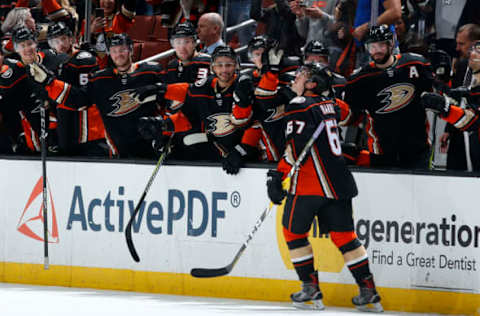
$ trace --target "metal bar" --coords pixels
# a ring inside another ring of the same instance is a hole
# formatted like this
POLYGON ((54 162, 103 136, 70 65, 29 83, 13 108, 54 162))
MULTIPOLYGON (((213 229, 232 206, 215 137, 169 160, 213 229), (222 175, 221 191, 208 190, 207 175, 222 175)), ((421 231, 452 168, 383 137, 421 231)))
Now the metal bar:
POLYGON ((90 43, 91 41, 91 16, 92 0, 85 0, 85 33, 84 40, 86 43, 90 43))
POLYGON ((249 20, 244 21, 236 25, 229 27, 226 28, 226 33, 228 34, 230 33, 238 30, 249 26, 254 24, 257 22, 253 19, 249 19, 249 20))
MULTIPOLYGON (((142 64, 148 62, 155 61, 170 57, 171 56, 175 53, 174 49, 170 49, 168 50, 160 53, 137 62, 137 64, 142 64)), ((251 19, 248 20, 243 22, 238 24, 238 25, 233 26, 226 29, 226 33, 229 33, 237 30, 251 25, 255 23, 255 20, 251 19)), ((238 53, 240 53, 248 49, 248 45, 244 45, 234 50, 238 53)))

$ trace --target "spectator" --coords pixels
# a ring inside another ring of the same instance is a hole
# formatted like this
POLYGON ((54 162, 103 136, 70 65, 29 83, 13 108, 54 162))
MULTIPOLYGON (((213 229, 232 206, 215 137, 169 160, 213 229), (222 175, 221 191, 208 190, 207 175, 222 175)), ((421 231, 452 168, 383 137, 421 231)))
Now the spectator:
POLYGON ((19 7, 11 10, 7 15, 1 27, 2 33, 7 35, 7 39, 2 43, 2 48, 3 54, 8 55, 6 56, 13 54, 14 52, 13 42, 10 39, 12 34, 14 30, 22 27, 26 27, 33 31, 37 30, 36 29, 36 23, 32 16, 29 8, 19 7))
POLYGON ((212 54, 216 47, 225 45, 221 37, 224 28, 224 24, 222 18, 218 13, 210 12, 211 13, 206 13, 201 16, 198 22, 197 31, 199 39, 203 46, 202 52, 204 52, 210 55, 212 54))
MULTIPOLYGON (((480 25, 480 14, 479 16, 480 8, 480 1, 476 0, 466 0, 466 4, 463 8, 462 14, 458 22, 457 27, 458 28, 464 25, 469 24, 473 24, 480 25)), ((448 1, 454 3, 458 1, 458 0, 454 1, 448 1)))
POLYGON ((299 35, 295 25, 296 17, 291 11, 287 0, 275 0, 275 4, 269 7, 265 8, 262 7, 262 0, 252 0, 252 7, 250 13, 250 17, 258 22, 263 22, 266 26, 266 31, 264 35, 268 38, 279 42, 279 48, 283 50, 285 55, 290 56, 301 56, 301 49, 305 42, 303 38, 299 35))
MULTIPOLYGON (((370 25, 370 19, 372 14, 371 9, 371 0, 358 0, 355 14, 353 36, 357 40, 357 44, 363 41, 368 32, 370 25)), ((401 18, 402 13, 401 4, 401 0, 378 0, 378 6, 379 10, 377 16, 377 25, 385 24, 390 26, 390 28, 394 33, 394 28, 393 26, 396 21, 401 18)), ((363 46, 360 46, 357 52, 357 67, 362 66, 368 62, 368 52, 365 52, 363 46)))
POLYGON ((459 25, 458 25, 466 0, 458 0, 454 1, 437 1, 435 4, 435 18, 436 40, 436 45, 438 49, 441 49, 453 56, 455 55, 455 35, 459 25))
MULTIPOLYGON (((231 0, 220 2, 222 3, 226 3, 228 10, 225 12, 226 16, 226 22, 227 26, 233 26, 245 21, 249 19, 252 5, 252 0, 231 0)), ((255 31, 255 25, 251 25, 241 29, 236 32, 238 36, 240 47, 248 44, 250 40, 254 35, 255 31)), ((227 34, 227 44, 231 41, 233 35, 227 34)), ((226 8, 220 6, 220 12, 226 8)))
MULTIPOLYGON (((109 60, 106 55, 107 47, 107 39, 111 37, 115 34, 125 33, 132 27, 135 14, 136 2, 135 0, 127 0, 120 6, 119 0, 100 0, 100 8, 103 9, 103 16, 92 16, 91 25, 91 30, 93 37, 93 42, 96 43, 95 49, 99 58, 99 64, 100 68, 104 68, 109 60)), ((81 34, 85 37, 84 29, 81 34)))
POLYGON ((303 39, 307 42, 314 40, 324 41, 330 24, 332 24, 334 20, 335 0, 324 0, 320 1, 306 0, 294 0, 290 2, 290 7, 292 11, 297 17, 296 24, 298 32, 303 39))
POLYGON ((331 44, 329 45, 331 69, 344 76, 349 76, 355 68, 357 48, 351 32, 354 20, 356 7, 356 0, 340 0, 335 8, 335 22, 330 26, 328 34, 328 39, 331 44))

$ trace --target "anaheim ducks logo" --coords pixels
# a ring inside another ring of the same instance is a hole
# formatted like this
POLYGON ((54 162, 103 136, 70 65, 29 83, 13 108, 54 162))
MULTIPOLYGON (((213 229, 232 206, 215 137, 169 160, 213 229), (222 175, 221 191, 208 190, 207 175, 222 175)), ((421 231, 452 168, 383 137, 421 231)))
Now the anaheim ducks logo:
POLYGON ((377 114, 386 114, 397 111, 403 108, 409 104, 414 97, 415 89, 414 85, 406 83, 401 83, 399 84, 395 84, 384 89, 378 93, 379 98, 380 97, 384 96, 384 98, 381 102, 386 105, 376 111, 377 114))
POLYGON ((231 113, 217 113, 206 117, 209 122, 207 125, 207 132, 212 134, 218 137, 225 136, 231 134, 235 129, 235 125, 231 121, 231 113))
POLYGON ((136 110, 141 104, 136 99, 131 97, 130 93, 134 91, 134 89, 126 89, 128 90, 123 90, 116 93, 108 99, 111 101, 115 101, 116 102, 112 105, 114 109, 109 113, 107 114, 108 116, 117 117, 125 115, 130 113, 136 110))
POLYGON ((270 115, 263 121, 267 122, 267 123, 276 121, 282 119, 285 112, 285 105, 283 104, 281 105, 276 107, 272 109, 269 109, 266 111, 270 113, 270 115))

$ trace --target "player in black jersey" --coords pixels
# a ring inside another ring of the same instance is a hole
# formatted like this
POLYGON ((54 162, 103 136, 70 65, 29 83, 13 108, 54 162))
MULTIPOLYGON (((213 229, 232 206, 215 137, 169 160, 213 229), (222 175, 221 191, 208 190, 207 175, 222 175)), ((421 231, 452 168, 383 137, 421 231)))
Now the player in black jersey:
POLYGON ((170 39, 171 46, 175 49, 176 58, 169 62, 166 71, 165 83, 172 83, 183 82, 192 83, 207 78, 210 71, 210 63, 211 59, 209 55, 197 52, 196 47, 197 35, 195 27, 188 21, 176 25, 172 32, 170 39))
POLYGON ((143 118, 140 122, 140 129, 146 138, 157 138, 155 143, 160 149, 163 141, 162 134, 186 132, 184 141, 203 135, 203 141, 199 141, 188 147, 188 156, 184 157, 189 160, 197 160, 220 161, 225 162, 229 155, 236 154, 236 147, 239 143, 243 132, 243 128, 233 123, 231 117, 233 101, 233 93, 238 85, 237 81, 238 59, 233 49, 227 46, 219 46, 213 51, 211 68, 214 74, 202 81, 198 81, 193 84, 180 83, 167 85, 166 92, 164 87, 153 86, 137 89, 139 99, 164 92, 165 99, 179 102, 181 106, 177 112, 164 119, 149 117, 143 118), (209 136, 206 143, 205 136, 209 136))
POLYGON ((379 167, 428 168, 430 146, 427 135, 428 125, 425 112, 420 103, 420 96, 424 91, 433 91, 433 73, 429 62, 420 55, 412 54, 392 54, 394 43, 393 34, 387 25, 371 26, 366 42, 367 48, 373 61, 352 74, 347 84, 345 92, 345 101, 350 107, 351 112, 341 124, 345 125, 357 121, 362 114, 367 115, 367 125, 365 129, 369 137, 368 143, 370 152, 371 166, 379 167))
POLYGON ((323 309, 322 294, 319 287, 318 274, 314 267, 313 251, 308 239, 308 233, 313 222, 317 216, 319 226, 325 228, 334 244, 339 248, 350 271, 360 289, 360 294, 351 300, 358 309, 366 309, 368 304, 374 304, 372 311, 383 312, 370 269, 367 252, 358 239, 354 229, 354 223, 352 213, 352 198, 358 194, 354 178, 346 166, 342 156, 336 117, 336 99, 322 95, 325 91, 329 91, 333 82, 333 76, 326 66, 318 63, 304 65, 299 71, 293 84, 293 89, 300 93, 288 105, 285 112, 284 125, 287 146, 276 170, 269 170, 267 184, 269 197, 273 203, 280 204, 287 195, 282 221, 283 231, 290 253, 291 259, 299 278, 302 282, 302 290, 291 295, 294 306, 301 308, 323 309), (302 163, 292 176, 290 188, 287 193, 282 186, 282 182, 318 127, 320 132, 302 163), (313 305, 304 305, 311 301, 313 305))
MULTIPOLYGON (((238 107, 234 107, 233 118, 252 116, 252 125, 245 131, 241 144, 245 149, 256 148, 259 153, 259 160, 266 161, 279 161, 284 145, 284 134, 282 124, 282 116, 285 110, 285 106, 296 94, 289 88, 290 72, 299 66, 289 58, 283 56, 283 51, 276 48, 276 43, 263 36, 256 36, 249 42, 248 55, 249 59, 255 64, 256 68, 251 74, 254 91, 254 100, 252 109, 253 115, 248 112, 246 107, 242 107, 240 102, 238 107)), ((249 91, 245 87, 242 91, 249 91)), ((248 99, 246 95, 243 99, 248 99)), ((245 105, 249 102, 243 102, 245 105)))
POLYGON ((424 107, 440 114, 441 118, 451 124, 455 128, 461 131, 468 132, 470 160, 472 164, 472 170, 476 171, 480 171, 480 83, 480 41, 476 41, 473 45, 470 51, 469 61, 468 65, 472 71, 472 81, 470 86, 448 91, 443 96, 436 93, 425 93, 421 96, 424 107), (447 93, 451 98, 446 95, 447 93))
MULTIPOLYGON (((188 21, 175 25, 171 33, 170 42, 175 51, 176 58, 171 60, 167 66, 165 77, 165 82, 169 84, 182 82, 191 83, 204 81, 209 76, 210 70, 210 64, 211 58, 209 55, 202 53, 196 51, 196 47, 197 35, 195 27, 188 21)), ((171 159, 185 160, 189 155, 189 150, 183 141, 184 133, 177 133, 173 136, 172 145, 175 149, 171 155, 171 159)), ((167 113, 175 113, 181 104, 175 101, 171 101, 167 100, 166 109, 167 113)))
MULTIPOLYGON (((17 153, 31 153, 40 151, 40 112, 37 101, 39 99, 44 99, 43 93, 43 89, 29 79, 26 72, 25 66, 35 62, 41 64, 52 72, 56 72, 60 64, 66 59, 66 55, 56 53, 50 50, 37 51, 36 34, 26 27, 23 27, 16 30, 13 34, 12 38, 15 51, 20 55, 20 60, 5 59, 0 78, 0 93, 2 97, 1 101, 3 105, 1 109, 8 132, 14 144, 14 148, 17 153)), ((47 125, 50 130, 48 136, 49 149, 52 153, 57 151, 56 136, 56 118, 51 112, 47 115, 48 119, 47 125)))
POLYGON ((150 158, 155 156, 150 143, 146 141, 137 133, 137 122, 140 117, 154 115, 157 110, 157 101, 153 98, 146 98, 141 101, 131 95, 136 88, 153 83, 161 82, 161 68, 157 63, 132 64, 132 42, 127 34, 116 34, 110 39, 109 52, 115 67, 108 67, 92 74, 87 85, 83 88, 79 88, 54 78, 38 65, 34 63, 29 69, 29 73, 34 80, 44 85, 50 97, 60 105, 79 109, 96 104, 101 114, 106 132, 105 137, 109 146, 111 156, 123 158, 128 157, 141 157, 150 158))
MULTIPOLYGON (((105 143, 103 122, 96 106, 92 106, 87 109, 80 111, 63 107, 57 107, 58 131, 59 147, 62 152, 69 155, 80 154, 107 154, 102 151, 101 147, 97 147, 98 143, 105 143)), ((58 79, 77 87, 86 86, 88 82, 88 74, 98 70, 98 65, 96 57, 89 52, 74 48, 74 38, 70 29, 62 22, 58 22, 48 26, 47 36, 49 45, 55 52, 66 54, 70 57, 60 67, 58 74, 58 79)))
MULTIPOLYGON (((308 42, 304 50, 304 64, 316 62, 324 65, 329 66, 329 50, 321 41, 317 40, 313 40, 308 42)), ((344 91, 345 86, 347 81, 343 76, 334 72, 330 69, 334 76, 334 82, 332 86, 336 98, 343 99, 344 91)))

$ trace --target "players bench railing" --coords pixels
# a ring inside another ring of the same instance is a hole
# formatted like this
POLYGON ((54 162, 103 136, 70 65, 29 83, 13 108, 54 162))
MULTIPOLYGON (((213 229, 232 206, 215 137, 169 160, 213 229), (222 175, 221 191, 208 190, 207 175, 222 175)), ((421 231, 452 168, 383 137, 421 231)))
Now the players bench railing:
MULTIPOLYGON (((173 55, 175 51, 174 52, 174 48, 170 49, 155 55, 142 60, 138 62, 139 64, 152 61, 158 61, 169 57, 173 55)), ((253 19, 249 19, 236 25, 229 27, 226 28, 226 34, 230 34, 231 33, 252 25, 256 23, 257 22, 253 19)), ((249 46, 245 45, 238 48, 234 50, 238 53, 245 51, 248 47, 249 46)), ((242 67, 251 67, 251 65, 249 64, 242 64, 242 67)))

